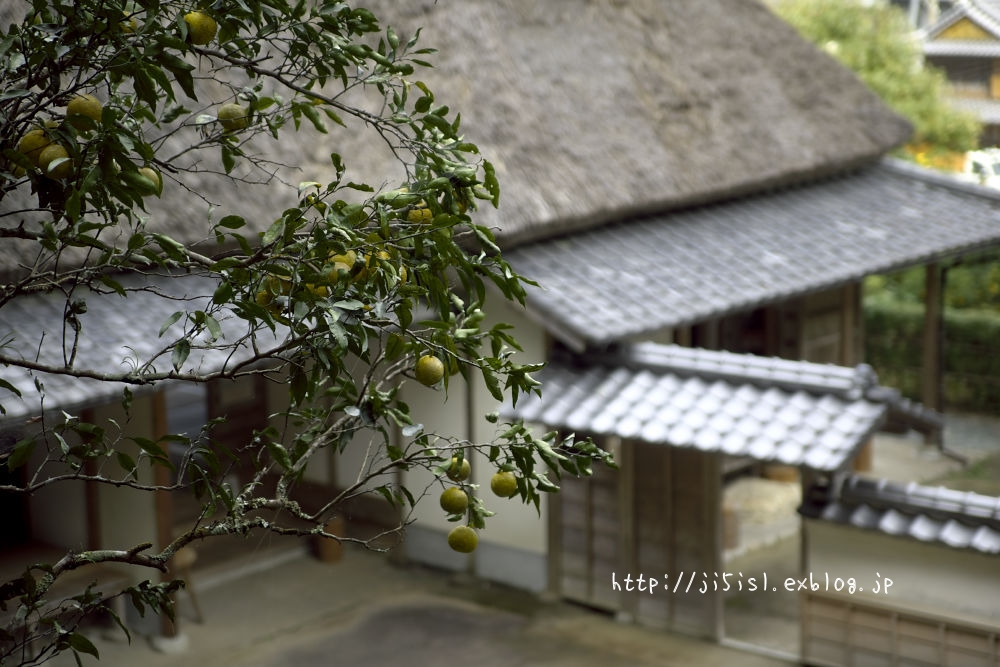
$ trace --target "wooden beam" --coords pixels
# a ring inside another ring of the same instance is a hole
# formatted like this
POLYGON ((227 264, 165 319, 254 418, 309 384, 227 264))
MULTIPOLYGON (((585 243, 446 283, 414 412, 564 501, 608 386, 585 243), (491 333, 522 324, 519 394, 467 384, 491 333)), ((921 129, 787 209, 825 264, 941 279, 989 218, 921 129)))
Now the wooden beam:
POLYGON ((938 263, 932 263, 925 266, 925 298, 922 377, 922 401, 926 407, 941 411, 943 407, 942 385, 943 375, 942 361, 943 297, 944 273, 938 263))
MULTIPOLYGON (((88 479, 84 487, 87 531, 87 549, 96 550, 102 548, 102 530, 100 500, 100 483, 88 479)), ((95 459, 89 459, 85 465, 84 473, 91 477, 96 477, 100 473, 98 463, 95 459)), ((93 424, 96 420, 96 415, 93 408, 84 408, 81 412, 80 417, 81 421, 93 424)))
POLYGON ((692 326, 678 327, 674 331, 674 340, 676 344, 685 347, 692 347, 692 326))
MULTIPOLYGON (((674 513, 676 508, 673 499, 675 487, 673 464, 673 455, 676 450, 672 447, 664 448, 662 478, 668 482, 661 487, 662 495, 662 510, 664 538, 664 544, 666 552, 666 573, 671 577, 678 576, 676 552, 677 548, 676 529, 674 513)), ((676 602, 677 598, 671 595, 668 599, 667 623, 672 627, 676 621, 676 602)))
MULTIPOLYGON (((715 573, 724 571, 722 528, 722 455, 718 453, 704 453, 703 458, 703 465, 705 472, 704 481, 705 543, 708 547, 711 563, 709 572, 715 573)), ((711 596, 711 622, 710 635, 717 643, 725 637, 724 620, 724 598, 722 592, 711 589, 705 593, 711 596)))
MULTIPOLYGON (((547 518, 547 585, 546 590, 551 599, 558 599, 562 593, 562 558, 563 552, 562 527, 562 512, 563 494, 550 494, 546 500, 547 518)), ((584 483, 578 479, 575 483, 584 483)))
POLYGON ((697 326, 696 340, 695 344, 699 347, 710 350, 718 350, 720 345, 720 320, 716 318, 708 320, 697 326))
POLYGON ((854 366, 861 362, 860 351, 857 346, 856 331, 859 320, 859 283, 849 283, 842 288, 841 305, 840 361, 843 365, 854 366))
POLYGON ((764 354, 767 356, 780 356, 781 345, 780 338, 781 333, 780 314, 777 306, 767 306, 763 309, 764 325, 764 354))
MULTIPOLYGON (((635 479, 635 443, 615 437, 609 437, 609 446, 613 451, 619 467, 617 485, 619 508, 619 568, 626 573, 639 573, 636 544, 635 479)), ((620 620, 634 621, 638 612, 638 596, 622 590, 620 620)))
MULTIPOLYGON (((154 505, 157 541, 157 548, 161 550, 170 544, 173 539, 173 500, 170 492, 162 488, 154 492, 154 505)), ((152 394, 152 440, 158 440, 168 433, 166 394, 161 390, 152 394)), ((164 466, 154 465, 152 471, 154 485, 165 487, 171 484, 171 471, 164 466)), ((177 626, 166 614, 160 614, 161 634, 165 637, 174 637, 179 634, 177 626)), ((175 577, 172 570, 161 574, 161 581, 170 581, 175 577)))

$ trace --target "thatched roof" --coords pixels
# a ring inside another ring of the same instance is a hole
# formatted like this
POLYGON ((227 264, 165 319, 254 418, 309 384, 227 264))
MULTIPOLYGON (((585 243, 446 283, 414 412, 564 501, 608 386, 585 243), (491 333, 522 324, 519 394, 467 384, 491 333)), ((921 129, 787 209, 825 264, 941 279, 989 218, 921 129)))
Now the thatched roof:
POLYGON ((462 110, 466 132, 497 164, 503 190, 501 210, 483 216, 499 228, 508 244, 618 219, 629 213, 661 211, 697 201, 711 201, 773 185, 830 173, 874 159, 909 138, 909 124, 891 112, 848 71, 803 39, 757 0, 632 0, 628 2, 569 0, 497 0, 434 2, 396 4, 388 15, 401 15, 408 24, 425 24, 424 41, 440 49, 436 71, 425 77, 439 96, 462 110))
MULTIPOLYGON (((509 246, 647 212, 661 212, 691 203, 718 200, 768 187, 833 173, 871 161, 908 138, 910 125, 892 113, 848 71, 808 43, 757 0, 632 0, 626 4, 609 0, 416 0, 405 3, 377 0, 366 4, 404 36, 423 25, 421 45, 437 47, 434 70, 420 73, 442 102, 462 112, 465 133, 496 166, 503 192, 499 212, 483 206, 480 221, 499 228, 501 240, 509 246)), ((235 208, 262 229, 295 197, 295 183, 330 176, 329 155, 335 150, 351 160, 349 176, 395 187, 403 174, 373 146, 372 136, 355 127, 320 136, 309 128, 280 146, 261 141, 259 148, 275 161, 304 167, 285 176, 289 186, 237 187, 205 175, 187 183, 207 196, 203 201, 169 180, 154 217, 187 242, 208 238, 207 201, 220 205, 215 219, 235 208)), ((19 250, 0 247, 0 267, 24 260, 19 250)), ((0 207, 14 206, 9 197, 0 207)))

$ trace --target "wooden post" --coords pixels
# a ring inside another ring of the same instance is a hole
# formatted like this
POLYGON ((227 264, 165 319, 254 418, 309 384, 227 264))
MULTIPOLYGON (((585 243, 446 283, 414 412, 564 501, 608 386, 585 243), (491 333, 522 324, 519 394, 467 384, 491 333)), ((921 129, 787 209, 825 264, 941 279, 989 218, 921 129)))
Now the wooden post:
POLYGON ((711 350, 718 350, 720 345, 720 321, 717 317, 700 325, 701 332, 701 341, 699 341, 699 347, 711 350))
MULTIPOLYGON (((173 502, 169 491, 161 489, 154 492, 154 501, 156 524, 157 548, 161 551, 173 541, 173 502)), ((168 433, 166 396, 164 391, 160 390, 152 394, 152 439, 158 440, 168 433)), ((170 469, 160 465, 153 465, 153 483, 157 486, 168 486, 172 483, 170 469)), ((179 633, 176 623, 170 620, 164 613, 160 615, 162 637, 176 637, 179 633)), ((173 571, 161 574, 161 581, 169 581, 173 579, 173 571)))
POLYGON ((922 397, 924 405, 940 412, 943 407, 942 384, 943 375, 942 360, 943 291, 943 271, 937 262, 925 266, 925 302, 922 375, 922 397))
POLYGON ((858 283, 850 283, 842 288, 841 303, 840 361, 845 366, 854 366, 860 362, 860 355, 856 343, 856 330, 858 319, 858 297, 859 287, 858 283))
MULTIPOLYGON (((722 455, 716 452, 703 454, 705 474, 704 481, 705 496, 704 500, 705 524, 706 533, 704 537, 709 548, 711 573, 723 571, 722 506, 722 455)), ((724 601, 722 592, 711 589, 706 593, 712 597, 710 637, 719 643, 725 637, 724 616, 724 601)))
POLYGON ((674 329, 674 339, 676 344, 685 347, 692 347, 692 326, 685 326, 674 329))
POLYGON ((547 500, 546 506, 547 512, 547 579, 546 594, 549 600, 558 600, 562 592, 562 555, 563 551, 562 540, 562 494, 552 494, 547 500))
MULTIPOLYGON (((624 573, 639 573, 636 547, 635 492, 635 444, 630 441, 623 441, 616 437, 608 437, 609 448, 613 451, 619 467, 617 488, 618 492, 619 512, 619 566, 624 573)), ((638 596, 633 594, 626 595, 623 589, 619 615, 620 620, 631 622, 636 619, 638 612, 638 596)))
MULTIPOLYGON (((87 481, 84 488, 87 529, 87 549, 96 550, 102 548, 102 540, 101 535, 102 531, 100 501, 100 484, 95 481, 87 481)), ((97 460, 91 459, 85 463, 85 474, 93 477, 100 473, 97 460)), ((84 422, 93 424, 96 419, 95 411, 91 408, 85 408, 81 411, 80 419, 84 422)))

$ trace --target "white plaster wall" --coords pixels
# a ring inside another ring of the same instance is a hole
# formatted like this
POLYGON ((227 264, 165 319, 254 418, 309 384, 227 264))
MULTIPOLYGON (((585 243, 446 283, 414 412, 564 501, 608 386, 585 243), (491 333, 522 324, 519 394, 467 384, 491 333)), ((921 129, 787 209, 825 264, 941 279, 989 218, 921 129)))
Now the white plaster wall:
MULTIPOLYGON (((523 505, 519 499, 501 499, 493 495, 489 487, 490 479, 496 470, 486 457, 473 452, 471 482, 480 486, 477 491, 489 510, 497 513, 487 520, 487 527, 479 533, 479 548, 469 557, 449 551, 445 534, 457 524, 449 522, 437 503, 444 486, 423 470, 406 473, 407 487, 416 494, 426 489, 427 493, 414 512, 417 522, 406 531, 406 552, 411 559, 453 569, 472 568, 478 576, 533 590, 542 590, 545 586, 547 527, 544 497, 540 517, 533 506, 523 505)), ((484 416, 500 406, 482 384, 481 379, 474 375, 468 384, 459 376, 452 378, 446 401, 444 395, 412 382, 403 389, 403 398, 410 406, 414 420, 424 424, 427 431, 469 439, 477 443, 487 443, 494 440, 498 426, 487 421, 484 416)), ((545 335, 541 327, 529 320, 521 309, 497 299, 487 308, 488 318, 483 327, 502 321, 515 326, 514 335, 525 349, 518 361, 526 363, 544 360, 546 348, 545 335)))
MULTIPOLYGON (((408 404, 413 421, 424 425, 424 432, 438 434, 443 437, 461 440, 467 438, 467 387, 461 375, 450 378, 447 392, 443 389, 436 390, 412 381, 407 382, 401 393, 402 400, 408 404)), ((404 483, 418 501, 412 516, 421 528, 442 531, 441 540, 445 540, 444 534, 458 524, 447 521, 445 512, 440 508, 438 499, 444 489, 452 485, 446 477, 440 482, 430 473, 422 469, 405 472, 404 483)), ((474 461, 470 460, 473 465, 473 482, 476 474, 474 461)), ((405 446, 405 438, 399 445, 405 446)))
POLYGON ((952 613, 983 618, 995 623, 1000 619, 1000 557, 929 543, 823 522, 807 521, 808 557, 806 571, 818 576, 829 571, 831 583, 835 577, 854 577, 865 590, 857 595, 891 604, 912 604, 940 614, 952 613), (888 593, 874 594, 872 589, 877 573, 892 580, 888 593))
MULTIPOLYGON (((156 519, 154 497, 153 493, 124 488, 102 485, 98 492, 101 534, 100 543, 103 548, 127 548, 146 542, 156 543, 156 519)), ((130 420, 119 403, 102 406, 94 409, 94 420, 99 423, 113 419, 120 425, 125 436, 155 439, 153 428, 153 398, 149 393, 134 397, 130 420)), ((150 483, 153 476, 151 467, 140 467, 140 481, 150 483)), ((134 458, 139 456, 139 447, 123 442, 121 447, 134 458)), ((147 572, 140 572, 143 578, 151 575, 147 572)), ((115 426, 105 423, 110 432, 115 426)))
MULTIPOLYGON (((475 481, 481 485, 480 492, 487 507, 497 514, 487 521, 487 528, 479 535, 482 541, 513 549, 544 555, 547 550, 547 499, 543 493, 540 516, 533 505, 524 505, 519 498, 503 499, 496 497, 489 489, 490 478, 496 471, 485 457, 478 457, 473 461, 475 481)), ((514 337, 521 345, 524 351, 516 356, 518 363, 536 363, 546 360, 546 338, 544 330, 529 318, 519 306, 498 299, 489 305, 486 327, 501 322, 505 322, 514 326, 514 337)), ((498 408, 498 404, 481 382, 474 386, 472 412, 474 416, 472 439, 478 442, 488 442, 494 440, 499 425, 492 424, 484 419, 484 415, 498 408)))
MULTIPOLYGON (((31 538, 59 548, 79 550, 85 549, 87 545, 87 530, 85 488, 83 483, 70 481, 57 483, 42 488, 28 497, 28 508, 31 538)), ((28 465, 28 470, 35 471, 45 458, 44 445, 39 442, 28 465)), ((49 465, 45 468, 47 476, 72 473, 66 465, 49 465)))
MULTIPOLYGON (((69 481, 57 483, 39 490, 29 498, 29 510, 33 538, 58 547, 79 550, 87 548, 87 504, 84 482, 69 481)), ((100 525, 100 546, 104 548, 127 548, 146 542, 155 542, 156 532, 154 498, 153 493, 101 484, 97 488, 97 509, 100 525)), ((153 417, 151 396, 146 394, 135 396, 129 420, 119 402, 92 409, 93 422, 106 428, 108 439, 120 435, 153 438, 153 417), (111 423, 111 418, 117 422, 118 427, 111 423)), ((122 471, 113 463, 106 463, 102 474, 110 478, 120 476, 122 471)), ((120 447, 134 458, 139 456, 139 447, 124 441, 120 447)), ((147 466, 141 469, 140 482, 147 483, 152 481, 152 470, 147 466)), ((56 474, 64 470, 51 467, 49 474, 56 474)), ((35 466, 40 460, 40 452, 35 452, 35 466)))
MULTIPOLYGON (((280 442, 286 446, 290 447, 299 428, 295 423, 294 418, 286 419, 284 414, 289 408, 289 385, 284 382, 271 381, 270 377, 266 386, 268 413, 272 416, 271 423, 282 435, 280 442)), ((329 450, 321 450, 311 457, 302 477, 305 481, 323 484, 328 484, 332 480, 331 467, 331 458, 329 450)))

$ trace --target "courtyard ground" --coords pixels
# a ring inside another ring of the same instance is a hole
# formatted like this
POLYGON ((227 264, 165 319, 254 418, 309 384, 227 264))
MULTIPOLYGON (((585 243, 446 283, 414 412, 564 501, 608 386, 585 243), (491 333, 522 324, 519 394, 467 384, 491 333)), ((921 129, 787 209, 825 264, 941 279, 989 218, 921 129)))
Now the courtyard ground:
MULTIPOLYGON (((789 662, 654 629, 619 623, 607 614, 477 580, 414 565, 395 565, 384 555, 349 548, 339 563, 324 563, 312 558, 300 544, 264 537, 245 542, 246 553, 236 561, 197 568, 194 579, 205 621, 197 624, 190 599, 182 592, 179 605, 183 653, 159 652, 137 634, 129 646, 119 631, 100 632, 96 639, 102 661, 83 656, 83 664, 196 667, 200 665, 260 667, 405 664, 410 667, 465 663, 486 667, 537 665, 546 667, 610 665, 718 665, 777 666, 789 662)), ((728 554, 727 568, 795 574, 798 570, 797 491, 763 479, 768 484, 743 484, 729 495, 743 521, 744 545, 728 554)), ((729 639, 793 655, 798 647, 797 603, 794 596, 757 596, 749 599, 734 595, 726 601, 726 632, 729 639)), ((980 474, 914 437, 878 436, 872 474, 899 480, 938 480, 980 474)), ((975 464, 1000 454, 1000 419, 950 417, 945 443, 975 464)), ((70 656, 63 656, 55 665, 75 665, 70 656)))
MULTIPOLYGON (((129 647, 119 631, 110 631, 95 641, 101 653, 100 663, 85 655, 82 664, 117 666, 141 664, 147 667, 186 666, 295 667, 350 665, 399 665, 427 667, 449 664, 473 664, 484 667, 535 665, 547 667, 603 667, 614 664, 676 666, 688 665, 768 667, 785 664, 684 636, 618 623, 606 614, 469 578, 412 565, 394 565, 383 555, 349 548, 339 563, 321 563, 299 548, 281 549, 259 543, 256 557, 244 559, 241 569, 202 571, 197 582, 205 621, 197 624, 189 601, 182 593, 179 601, 180 619, 187 646, 183 653, 160 653, 138 636, 129 647)), ((73 665, 72 657, 64 656, 54 664, 73 665)))

